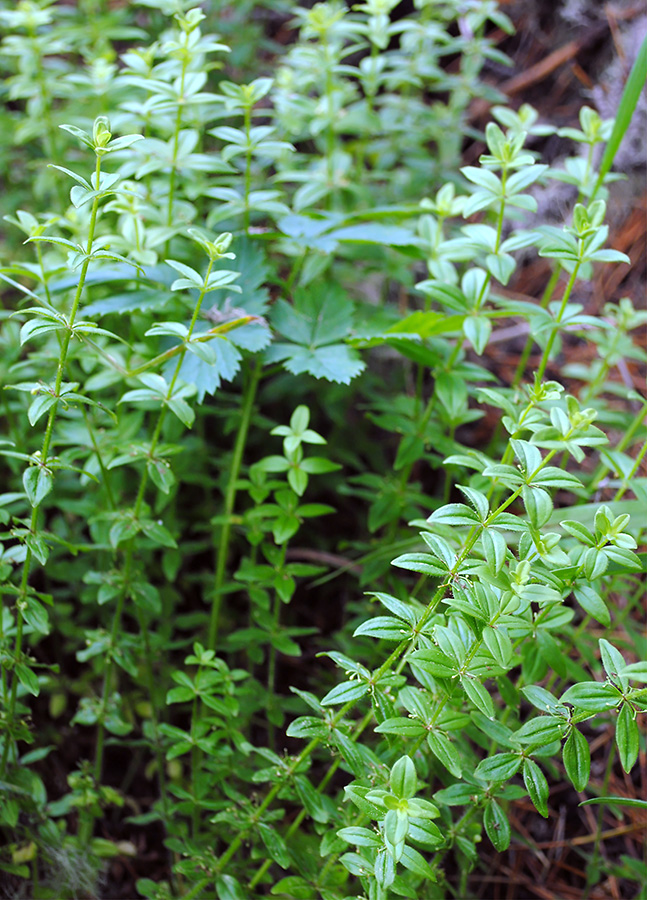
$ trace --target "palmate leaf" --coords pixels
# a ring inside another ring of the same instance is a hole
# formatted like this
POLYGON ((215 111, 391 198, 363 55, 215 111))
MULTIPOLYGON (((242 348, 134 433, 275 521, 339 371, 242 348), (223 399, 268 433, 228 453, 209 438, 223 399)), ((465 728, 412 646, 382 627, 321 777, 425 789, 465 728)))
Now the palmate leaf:
POLYGON ((347 384, 365 368, 356 351, 341 341, 350 336, 353 322, 353 305, 343 290, 333 284, 324 284, 296 292, 293 306, 282 300, 277 301, 270 316, 272 326, 286 340, 275 343, 266 352, 266 361, 271 362, 283 362, 286 369, 294 374, 308 373, 316 377, 347 384))
MULTIPOLYGON (((180 380, 195 387, 198 404, 202 403, 206 394, 212 395, 218 388, 223 380, 231 381, 240 369, 241 353, 227 337, 215 337, 206 344, 214 353, 214 362, 210 363, 192 353, 187 353, 183 360, 179 375, 180 380)), ((175 371, 176 360, 171 358, 164 371, 165 376, 170 379, 175 371)), ((194 335, 208 331, 209 323, 199 323, 194 330, 194 335)))
POLYGON ((347 384, 365 368, 364 364, 358 357, 356 351, 342 344, 311 348, 291 344, 277 343, 270 348, 266 357, 268 361, 283 361, 286 369, 293 374, 301 374, 306 373, 318 378, 323 378, 329 381, 347 384))

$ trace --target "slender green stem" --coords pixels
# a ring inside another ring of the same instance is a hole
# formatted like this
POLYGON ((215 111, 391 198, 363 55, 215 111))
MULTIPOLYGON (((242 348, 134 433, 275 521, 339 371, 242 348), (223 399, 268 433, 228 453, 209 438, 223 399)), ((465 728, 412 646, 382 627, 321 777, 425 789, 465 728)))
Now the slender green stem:
POLYGON ((537 379, 540 383, 543 380, 545 372, 559 329, 559 325, 563 317, 580 269, 580 262, 578 261, 575 265, 566 287, 559 310, 554 323, 540 362, 537 373, 537 379))
MULTIPOLYGON (((192 811, 192 835, 194 840, 198 837, 200 830, 200 806, 198 800, 198 777, 200 769, 199 762, 201 755, 199 748, 196 742, 197 736, 196 731, 196 727, 199 721, 199 711, 200 705, 198 696, 196 695, 193 700, 191 718, 191 736, 193 743, 191 754, 191 778, 193 798, 192 811)), ((198 682, 201 669, 199 668, 196 677, 196 682, 198 682)))
MULTIPOLYGON (((54 397, 59 398, 67 363, 67 358, 74 324, 80 303, 90 262, 90 257, 96 226, 99 204, 99 197, 95 197, 92 204, 86 249, 87 255, 82 265, 76 290, 69 315, 67 328, 62 339, 54 389, 54 397)), ((28 546, 22 572, 19 598, 17 604, 17 622, 14 652, 14 663, 18 664, 21 658, 24 626, 23 611, 27 602, 29 574, 33 555, 31 550, 28 546)), ((6 717, 6 738, 0 763, 0 778, 5 776, 11 741, 10 736, 14 728, 18 681, 15 669, 12 673, 12 680, 6 717)), ((49 411, 40 457, 39 465, 46 469, 53 436, 53 430, 58 407, 58 399, 49 411)), ((39 506, 33 506, 29 528, 32 534, 37 534, 39 506)), ((98 188, 101 168, 101 157, 97 154, 95 168, 96 182, 98 188)))
POLYGON ((210 877, 201 879, 189 892, 182 895, 182 900, 199 900, 199 898, 203 897, 203 892, 214 880, 210 877))
POLYGON ((647 441, 644 443, 635 460, 631 470, 623 481, 623 483, 619 488, 614 497, 614 503, 620 500, 628 489, 629 489, 631 480, 639 469, 642 462, 647 452, 647 441))
POLYGON ((249 375, 245 386, 239 427, 235 442, 225 495, 224 514, 224 521, 220 531, 217 553, 213 593, 213 601, 211 609, 208 636, 208 648, 216 649, 218 637, 219 621, 231 533, 231 522, 238 488, 237 484, 252 416, 255 398, 262 371, 262 367, 259 359, 249 375))
MULTIPOLYGON (((282 774, 282 778, 275 783, 259 806, 253 818, 253 823, 260 821, 263 814, 271 804, 283 787, 283 781, 293 776, 323 740, 319 737, 314 737, 292 761, 286 768, 282 774)), ((250 829, 249 826, 237 835, 218 861, 218 872, 224 871, 228 862, 236 854, 250 829)), ((404 650, 409 642, 404 640, 395 649, 374 675, 373 681, 378 682, 404 650)), ((331 720, 331 729, 336 726, 356 704, 356 701, 347 701, 331 720)))
MULTIPOLYGON (((131 589, 135 548, 135 539, 131 537, 126 546, 124 565, 123 587, 116 604, 111 631, 110 650, 105 664, 102 698, 102 715, 98 723, 95 756, 94 775, 97 785, 101 781, 105 735, 105 713, 109 700, 114 668, 114 651, 118 644, 125 601, 131 589)), ((166 394, 165 403, 160 410, 149 448, 149 457, 153 458, 159 442, 168 407, 166 403, 172 398, 186 352, 186 343, 179 351, 177 363, 166 394)), ((208 281, 214 262, 210 260, 188 330, 186 340, 191 338, 207 288, 208 281)), ((133 510, 133 516, 136 521, 142 512, 148 478, 148 470, 145 466, 142 474, 133 510)), ((81 825, 81 836, 86 842, 91 835, 94 821, 93 812, 89 810, 81 825)))
POLYGON ((246 234, 249 235, 250 219, 250 215, 249 198, 251 190, 251 167, 252 159, 251 136, 251 107, 248 103, 245 108, 244 115, 244 125, 247 142, 247 148, 245 160, 244 189, 244 229, 246 234))
POLYGON ((323 40, 325 56, 325 90, 328 120, 326 130, 326 172, 329 192, 328 197, 329 203, 334 197, 335 170, 334 165, 334 154, 336 141, 333 108, 334 85, 333 80, 333 63, 328 35, 324 35, 323 40))
MULTIPOLYGON (((272 642, 269 649, 267 681, 267 693, 268 697, 267 702, 268 710, 274 711, 276 703, 275 691, 277 650, 272 642)), ((274 634, 278 633, 280 622, 280 616, 282 601, 278 593, 279 592, 275 592, 273 614, 273 630, 274 634)), ((268 735, 270 748, 274 750, 275 742, 275 728, 270 716, 268 735)), ((285 563, 286 548, 286 544, 281 545, 281 555, 280 566, 283 567, 285 563)))
POLYGON ((97 442, 95 432, 88 415, 87 411, 84 406, 82 410, 84 419, 102 476, 102 482, 106 490, 109 505, 112 510, 116 510, 116 504, 111 485, 109 473, 103 460, 103 455, 97 442))
MULTIPOLYGON (((332 764, 316 788, 317 793, 322 794, 342 763, 340 756, 332 764)), ((287 830, 284 838, 288 845, 291 838, 298 830, 308 814, 306 810, 302 808, 287 830)), ((356 741, 373 719, 373 711, 371 708, 353 730, 352 740, 356 741)), ((249 883, 249 888, 253 889, 262 879, 272 863, 272 859, 267 858, 249 883)), ((328 860, 321 873, 321 880, 323 880, 328 867, 328 860)))
POLYGON ((148 626, 144 619, 143 613, 138 610, 138 617, 140 629, 144 639, 144 659, 146 682, 150 700, 151 710, 151 722, 159 788, 163 817, 166 825, 168 821, 169 809, 165 764, 159 732, 159 717, 156 702, 156 689, 153 668, 153 659, 148 626))
MULTIPOLYGON (((618 452, 622 452, 628 447, 637 431, 645 422, 645 418, 647 415, 647 400, 645 400, 628 429, 624 432, 623 436, 615 449, 618 452)), ((601 461, 593 476, 589 488, 589 493, 593 494, 604 477, 611 467, 607 462, 601 461)))
MULTIPOLYGON (((180 96, 176 115, 173 138, 173 153, 169 178, 169 189, 167 205, 167 227, 171 227, 173 223, 173 212, 175 197, 175 191, 177 175, 177 158, 179 147, 179 135, 181 131, 185 80, 188 62, 188 56, 185 54, 182 61, 182 66, 180 80, 180 96)), ((170 247, 170 238, 166 241, 165 248, 165 255, 168 256, 170 247)))
MULTIPOLYGON (((529 333, 517 366, 511 387, 514 389, 520 384, 527 366, 534 342, 533 333, 529 333)), ((546 286, 540 302, 540 309, 546 309, 551 300, 560 277, 562 270, 557 263, 546 286)))
MULTIPOLYGON (((590 890, 594 885, 593 879, 597 879, 596 871, 600 852, 600 846, 602 830, 602 821, 605 807, 601 804, 598 809, 595 839, 593 850, 593 854, 588 866, 587 882, 583 894, 583 900, 587 900, 590 894, 590 890)), ((611 742, 607 763, 605 770, 601 795, 604 796, 608 794, 610 780, 616 756, 616 742, 611 742)))

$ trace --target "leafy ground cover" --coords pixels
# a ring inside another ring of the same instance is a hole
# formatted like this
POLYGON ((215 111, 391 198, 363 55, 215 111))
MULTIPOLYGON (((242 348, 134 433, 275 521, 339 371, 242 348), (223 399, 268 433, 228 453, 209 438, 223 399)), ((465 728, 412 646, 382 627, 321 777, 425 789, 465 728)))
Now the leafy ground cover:
POLYGON ((0 2, 4 83, 0 162, 4 178, 2 250, 2 431, 0 683, 0 889, 5 897, 300 898, 637 897, 644 889, 646 662, 644 622, 645 527, 644 224, 636 198, 636 126, 644 112, 647 42, 636 41, 641 12, 627 5, 606 13, 575 2, 559 10, 479 0, 371 0, 356 4, 135 2, 0 2), (561 45, 547 59, 541 42, 561 45))

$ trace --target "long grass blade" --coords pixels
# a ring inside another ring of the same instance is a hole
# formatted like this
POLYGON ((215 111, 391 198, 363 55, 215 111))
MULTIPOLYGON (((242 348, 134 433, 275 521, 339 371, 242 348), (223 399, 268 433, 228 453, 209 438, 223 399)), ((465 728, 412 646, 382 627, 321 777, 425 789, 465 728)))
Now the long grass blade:
POLYGON ((641 93, 647 81, 647 36, 641 46, 625 86, 619 105, 612 133, 606 147, 601 161, 599 174, 591 198, 592 202, 610 169, 630 123, 641 93))

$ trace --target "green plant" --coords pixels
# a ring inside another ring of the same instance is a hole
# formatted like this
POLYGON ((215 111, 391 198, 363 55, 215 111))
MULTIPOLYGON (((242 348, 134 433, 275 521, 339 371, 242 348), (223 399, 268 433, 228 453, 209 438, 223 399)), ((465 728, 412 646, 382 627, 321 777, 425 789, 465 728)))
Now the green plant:
MULTIPOLYGON (((106 822, 159 831, 166 853, 163 876, 138 868, 137 890, 143 897, 312 897, 465 896, 483 837, 503 853, 513 840, 513 804, 527 796, 541 817, 550 815, 550 789, 563 771, 574 790, 608 795, 607 785, 591 780, 590 746, 597 729, 613 727, 618 763, 628 775, 636 765, 646 704, 644 644, 636 626, 645 569, 640 503, 644 503, 645 399, 613 380, 619 361, 646 359, 632 334, 646 319, 625 296, 595 315, 579 301, 598 264, 626 264, 627 256, 606 247, 610 150, 597 173, 594 148, 619 132, 587 108, 563 137, 589 145, 588 155, 555 171, 526 149, 527 136, 549 133, 532 108, 495 107, 478 164, 455 169, 472 97, 500 98, 478 80, 485 59, 502 59, 487 36, 488 22, 509 31, 510 23, 493 2, 417 3, 415 13, 394 23, 391 0, 293 10, 299 30, 274 79, 260 75, 242 84, 221 69, 230 49, 211 31, 211 12, 180 4, 138 3, 151 40, 117 54, 114 43, 148 39, 121 7, 23 2, 0 13, 11 101, 3 166, 9 172, 25 143, 39 175, 20 165, 4 218, 27 239, 4 236, 2 343, 4 493, 0 494, 1 694, 0 743, 0 868, 11 889, 40 898, 98 893, 105 859, 134 852, 106 822), (529 335, 511 384, 503 384, 486 364, 499 321, 525 322, 529 335), (563 228, 534 221, 536 189, 557 180, 572 182, 579 195, 563 228), (534 253, 553 267, 539 302, 512 299, 506 291, 524 257, 534 253), (46 760, 62 756, 61 725, 78 749, 65 751, 65 787, 51 783, 46 760), (355 581, 332 582, 342 552, 371 592, 361 599, 355 581), (595 348, 590 363, 567 363, 573 336, 595 348), (103 28, 84 35, 82 14, 91 8, 103 28), (441 61, 456 54, 459 74, 447 74, 441 61), (484 422, 487 409, 501 412, 495 428, 484 422)), ((633 77, 620 121, 637 97, 633 77)), ((604 871, 595 849, 590 884, 604 871)))

